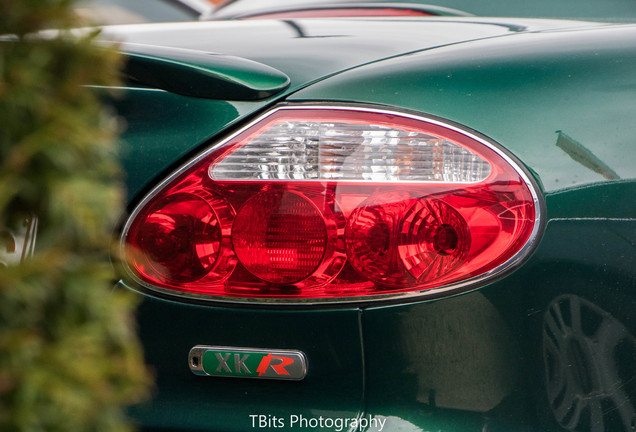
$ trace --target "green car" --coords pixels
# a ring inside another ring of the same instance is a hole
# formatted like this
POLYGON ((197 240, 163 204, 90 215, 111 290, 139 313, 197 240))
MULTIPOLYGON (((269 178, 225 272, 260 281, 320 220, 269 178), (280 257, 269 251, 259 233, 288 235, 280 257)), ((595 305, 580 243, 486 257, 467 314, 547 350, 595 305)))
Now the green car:
POLYGON ((465 432, 569 431, 626 432, 636 429, 636 24, 636 4, 632 0, 504 2, 498 14, 489 3, 443 0, 430 9, 458 11, 444 16, 286 17, 105 27, 101 38, 121 42, 127 57, 127 85, 115 105, 128 126, 125 133, 129 210, 121 228, 121 286, 144 297, 137 318, 148 361, 158 379, 153 399, 130 410, 144 430, 238 431, 277 430, 465 432))

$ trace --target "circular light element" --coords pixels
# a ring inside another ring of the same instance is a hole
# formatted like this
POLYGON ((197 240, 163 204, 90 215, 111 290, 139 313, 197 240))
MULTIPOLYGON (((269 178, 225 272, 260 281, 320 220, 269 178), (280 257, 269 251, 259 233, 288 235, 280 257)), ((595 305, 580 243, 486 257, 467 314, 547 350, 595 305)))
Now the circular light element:
POLYGON ((416 193, 410 191, 377 193, 361 204, 352 214, 347 224, 346 237, 347 255, 355 269, 377 282, 396 288, 405 287, 414 284, 425 284, 449 273, 461 264, 470 248, 470 234, 467 224, 460 214, 449 205, 430 196, 418 197, 416 193))
POLYGON ((440 200, 430 197, 424 197, 417 200, 405 214, 400 235, 400 242, 398 249, 401 261, 409 273, 420 283, 449 273, 461 264, 470 248, 470 232, 466 222, 458 212, 449 205, 440 200))
POLYGON ((131 247, 138 250, 132 254, 141 258, 137 260, 133 260, 138 272, 142 275, 153 280, 182 283, 195 281, 201 279, 215 266, 219 253, 222 234, 217 216, 208 202, 198 196, 187 193, 178 193, 156 202, 147 211, 143 220, 136 224, 137 228, 129 235, 131 247))
POLYGON ((399 261, 397 240, 403 218, 410 205, 412 198, 410 193, 403 191, 396 191, 379 194, 375 194, 358 206, 352 213, 348 220, 345 233, 347 257, 356 270, 374 281, 391 286, 400 286, 404 281, 405 276, 403 267, 399 261))
POLYGON ((232 239, 235 253, 242 265, 256 277, 270 283, 283 284, 293 284, 310 276, 323 260, 327 244, 327 231, 324 218, 312 201, 294 192, 287 190, 279 190, 275 191, 270 189, 262 192, 249 199, 237 213, 232 229, 232 239))

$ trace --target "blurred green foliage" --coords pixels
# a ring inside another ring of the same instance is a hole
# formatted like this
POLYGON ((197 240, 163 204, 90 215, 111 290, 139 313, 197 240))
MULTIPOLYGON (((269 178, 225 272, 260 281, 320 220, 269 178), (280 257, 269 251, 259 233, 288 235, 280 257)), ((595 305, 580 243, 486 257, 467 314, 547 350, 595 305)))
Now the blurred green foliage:
POLYGON ((72 0, 0 0, 0 48, 0 225, 11 215, 36 215, 39 221, 35 255, 18 266, 0 268, 0 431, 122 431, 128 428, 122 407, 140 400, 145 395, 148 379, 134 327, 132 297, 128 293, 112 290, 115 275, 109 260, 114 226, 122 210, 124 196, 115 140, 116 122, 100 103, 96 88, 85 85, 106 86, 116 84, 119 58, 115 51, 95 47, 94 34, 70 35, 68 29, 79 24, 72 12, 72 0), (35 33, 47 29, 60 29, 56 32, 35 33))

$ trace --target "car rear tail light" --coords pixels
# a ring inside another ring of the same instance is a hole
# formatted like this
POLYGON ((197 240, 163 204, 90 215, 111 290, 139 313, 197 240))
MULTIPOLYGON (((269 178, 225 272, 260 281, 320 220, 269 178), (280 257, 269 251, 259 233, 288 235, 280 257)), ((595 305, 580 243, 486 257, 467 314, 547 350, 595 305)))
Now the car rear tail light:
POLYGON ((433 16, 438 14, 427 11, 408 8, 365 7, 356 7, 354 8, 322 8, 287 11, 264 13, 243 17, 240 19, 280 19, 303 18, 325 18, 348 17, 393 17, 416 16, 433 16))
POLYGON ((379 299, 416 297, 472 289, 516 266, 536 242, 541 213, 539 196, 529 177, 511 157, 488 141, 462 128, 417 115, 366 107, 318 105, 290 105, 274 109, 230 137, 199 155, 149 194, 134 211, 122 231, 125 265, 133 279, 147 288, 161 292, 220 301, 300 303, 365 301, 379 299))

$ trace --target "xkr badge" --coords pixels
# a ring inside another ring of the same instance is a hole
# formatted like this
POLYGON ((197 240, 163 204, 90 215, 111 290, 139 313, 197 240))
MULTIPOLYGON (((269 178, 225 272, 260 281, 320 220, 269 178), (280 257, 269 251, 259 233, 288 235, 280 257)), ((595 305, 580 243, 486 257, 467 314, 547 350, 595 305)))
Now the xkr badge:
POLYGON ((197 345, 190 350, 188 361, 191 370, 195 375, 206 376, 237 377, 263 379, 292 380, 302 380, 307 372, 307 361, 303 352, 292 350, 279 350, 239 348, 220 346, 207 346, 197 345))

